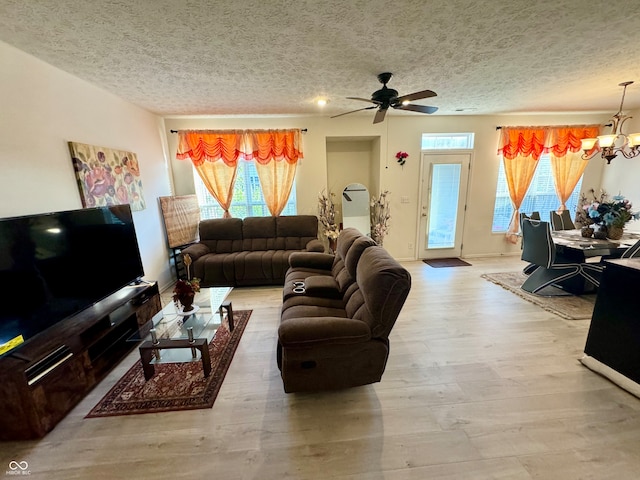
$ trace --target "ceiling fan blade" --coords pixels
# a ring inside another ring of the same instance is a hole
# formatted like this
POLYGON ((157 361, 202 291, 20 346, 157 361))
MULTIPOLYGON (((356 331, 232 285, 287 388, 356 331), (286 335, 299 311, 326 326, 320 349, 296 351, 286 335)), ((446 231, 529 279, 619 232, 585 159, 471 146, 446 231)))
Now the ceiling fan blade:
POLYGON ((428 98, 433 97, 438 95, 430 90, 425 90, 423 91, 415 92, 410 94, 404 95, 397 98, 396 103, 401 103, 405 101, 411 101, 428 98))
POLYGON ((379 123, 383 121, 385 117, 387 109, 388 108, 382 108, 377 111, 375 116, 374 119, 373 124, 379 123))
POLYGON ((345 97, 348 99, 363 101, 370 103, 374 103, 378 105, 380 105, 382 102, 370 99, 367 99, 359 97, 345 97))
POLYGON ((428 114, 431 114, 437 111, 438 107, 411 104, 403 105, 401 104, 392 108, 411 111, 428 114))
POLYGON ((377 106, 373 105, 375 106, 371 106, 362 108, 359 109, 346 112, 336 115, 329 117, 332 118, 336 118, 345 115, 353 113, 364 110, 369 110, 375 108, 377 108, 377 106))

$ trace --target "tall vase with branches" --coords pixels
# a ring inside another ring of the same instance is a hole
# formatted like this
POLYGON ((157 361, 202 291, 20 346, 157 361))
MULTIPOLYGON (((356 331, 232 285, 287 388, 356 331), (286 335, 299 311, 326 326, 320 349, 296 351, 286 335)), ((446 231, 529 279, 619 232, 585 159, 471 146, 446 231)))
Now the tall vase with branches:
POLYGON ((377 197, 371 199, 371 236, 379 245, 383 245, 384 238, 387 234, 389 230, 390 216, 390 204, 388 196, 390 192, 385 190, 377 197))
POLYGON ((335 251, 336 243, 339 232, 339 227, 335 221, 336 212, 335 205, 333 201, 334 193, 327 193, 323 190, 318 197, 318 216, 322 229, 322 234, 328 239, 330 251, 335 251))

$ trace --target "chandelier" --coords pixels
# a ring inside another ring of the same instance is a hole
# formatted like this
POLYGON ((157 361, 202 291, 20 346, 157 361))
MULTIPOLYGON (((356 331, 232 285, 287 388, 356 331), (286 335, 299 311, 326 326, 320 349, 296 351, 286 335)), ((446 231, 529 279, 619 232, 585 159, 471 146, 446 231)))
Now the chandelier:
POLYGON ((626 158, 633 158, 640 154, 640 133, 635 133, 627 135, 622 133, 622 127, 625 121, 632 117, 623 114, 622 110, 627 86, 633 83, 633 81, 626 81, 618 85, 624 87, 619 110, 612 118, 612 133, 608 135, 601 135, 596 138, 586 138, 581 140, 581 147, 584 151, 582 158, 586 160, 593 158, 597 152, 588 153, 597 144, 601 151, 601 157, 606 159, 608 164, 620 153, 626 158))

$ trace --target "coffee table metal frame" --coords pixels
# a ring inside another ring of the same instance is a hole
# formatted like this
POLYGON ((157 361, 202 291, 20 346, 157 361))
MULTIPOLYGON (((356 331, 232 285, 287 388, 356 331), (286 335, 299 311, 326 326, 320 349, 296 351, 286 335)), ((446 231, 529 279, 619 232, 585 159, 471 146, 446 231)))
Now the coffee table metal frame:
MULTIPOLYGON (((160 364, 160 351, 170 349, 180 349, 191 348, 193 360, 197 359, 197 351, 200 351, 203 368, 204 376, 208 377, 211 371, 211 362, 208 347, 209 342, 207 338, 193 338, 193 329, 188 327, 188 338, 164 338, 158 339, 155 334, 155 328, 151 330, 151 340, 144 341, 139 348, 145 380, 149 380, 155 374, 154 359, 160 364)), ((220 324, 222 324, 226 312, 230 332, 234 330, 233 310, 231 301, 225 299, 232 289, 224 287, 216 292, 212 291, 211 300, 216 303, 220 302, 217 308, 220 316, 220 324), (219 297, 214 300, 218 293, 219 297)), ((173 305, 169 305, 159 314, 155 318, 158 323, 164 319, 165 315, 179 317, 173 305)), ((212 312, 200 313, 213 316, 215 312, 213 304, 204 308, 211 308, 212 312)), ((210 319, 201 328, 199 335, 209 323, 210 319)), ((208 294, 210 289, 202 289, 208 294)), ((185 323, 189 317, 189 316, 185 316, 185 323)))

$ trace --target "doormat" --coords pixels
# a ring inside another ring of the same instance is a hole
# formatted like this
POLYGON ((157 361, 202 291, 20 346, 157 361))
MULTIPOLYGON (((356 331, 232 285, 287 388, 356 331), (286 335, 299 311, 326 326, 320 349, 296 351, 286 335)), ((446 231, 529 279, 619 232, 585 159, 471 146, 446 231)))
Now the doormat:
POLYGON ((423 262, 430 266, 434 268, 454 267, 465 266, 471 266, 471 264, 459 258, 444 258, 440 259, 423 259, 423 262))
POLYGON ((559 288, 552 286, 545 287, 537 294, 532 294, 521 289, 521 285, 523 284, 527 277, 523 272, 504 272, 502 273, 483 274, 481 277, 511 292, 527 301, 536 305, 567 320, 576 320, 591 319, 595 304, 596 294, 589 294, 577 296, 569 293, 559 288))
POLYGON ((251 314, 251 310, 234 311, 234 329, 230 333, 226 324, 219 327, 209 347, 212 369, 209 377, 204 377, 202 362, 156 364, 154 377, 145 382, 141 361, 139 359, 93 409, 89 413, 85 418, 101 417, 211 408, 216 398, 251 314))

